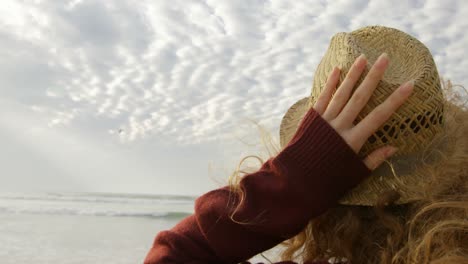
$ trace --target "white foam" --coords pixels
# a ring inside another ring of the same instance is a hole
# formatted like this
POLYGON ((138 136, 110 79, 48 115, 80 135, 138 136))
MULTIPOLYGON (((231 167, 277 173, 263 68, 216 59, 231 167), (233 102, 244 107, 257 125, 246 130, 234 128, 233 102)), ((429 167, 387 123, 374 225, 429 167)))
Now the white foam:
POLYGON ((115 217, 145 217, 168 218, 179 218, 192 213, 193 203, 193 199, 186 197, 156 196, 152 197, 134 197, 127 195, 118 196, 114 194, 110 195, 106 194, 69 194, 62 193, 58 194, 4 194, 0 195, 0 213, 31 214, 66 215, 112 216, 115 217))

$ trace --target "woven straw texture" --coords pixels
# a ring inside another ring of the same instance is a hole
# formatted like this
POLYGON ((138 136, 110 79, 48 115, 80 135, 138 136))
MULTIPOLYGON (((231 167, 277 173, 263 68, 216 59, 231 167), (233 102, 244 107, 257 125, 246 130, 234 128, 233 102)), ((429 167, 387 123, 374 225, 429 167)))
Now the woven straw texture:
POLYGON ((309 108, 313 106, 316 99, 324 88, 328 75, 335 65, 341 68, 340 85, 357 57, 361 54, 365 54, 368 60, 368 65, 353 90, 359 86, 380 54, 385 52, 389 55, 390 63, 382 79, 366 105, 355 120, 355 125, 379 105, 402 84, 412 79, 415 81, 413 93, 403 105, 393 114, 391 118, 370 137, 358 154, 363 158, 374 150, 387 145, 397 146, 400 150, 389 160, 393 166, 393 172, 389 165, 384 164, 372 172, 372 176, 346 195, 340 202, 341 204, 364 205, 371 205, 375 203, 380 195, 389 190, 397 190, 402 196, 396 203, 405 203, 418 199, 417 192, 411 192, 412 188, 416 188, 425 182, 424 176, 419 165, 422 161, 426 162, 436 162, 437 151, 430 151, 422 153, 422 149, 442 150, 446 144, 442 140, 435 140, 445 131, 444 98, 437 69, 431 54, 427 47, 415 38, 399 30, 381 26, 371 26, 347 33, 339 33, 334 36, 326 53, 319 64, 315 73, 311 95, 296 102, 287 112, 283 118, 280 128, 280 142, 282 147, 286 146, 294 134, 302 118, 309 108))

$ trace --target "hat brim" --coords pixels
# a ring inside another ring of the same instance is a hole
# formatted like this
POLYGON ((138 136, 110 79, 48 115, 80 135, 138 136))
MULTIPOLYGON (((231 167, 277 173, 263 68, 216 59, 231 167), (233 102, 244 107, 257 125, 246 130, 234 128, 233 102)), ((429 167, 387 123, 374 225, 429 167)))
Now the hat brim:
MULTIPOLYGON (((400 198, 394 203, 399 204, 403 204, 418 200, 424 199, 423 186, 430 184, 432 179, 429 176, 431 167, 443 165, 438 163, 441 155, 450 157, 454 147, 447 144, 448 139, 442 135, 434 140, 431 145, 424 151, 417 154, 407 155, 393 156, 372 172, 371 176, 366 179, 359 185, 347 193, 338 203, 348 205, 363 205, 368 206, 375 205, 381 196, 389 191, 395 190, 400 194, 400 198)), ((282 119, 280 127, 280 144, 283 149, 293 136, 305 114, 314 102, 313 98, 306 97, 298 101, 290 107, 282 119)), ((446 111, 446 131, 454 131, 455 127, 459 123, 464 121, 456 121, 458 114, 463 110, 453 105, 450 111, 446 111)), ((465 138, 462 134, 454 137, 465 138)))

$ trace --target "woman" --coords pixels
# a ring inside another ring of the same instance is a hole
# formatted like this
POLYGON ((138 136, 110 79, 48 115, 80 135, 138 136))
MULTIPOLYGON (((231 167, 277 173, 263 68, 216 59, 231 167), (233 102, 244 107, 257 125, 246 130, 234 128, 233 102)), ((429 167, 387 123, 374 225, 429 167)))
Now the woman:
POLYGON ((467 110, 444 99, 436 67, 429 51, 423 44, 405 33, 391 28, 374 26, 335 35, 315 74, 312 96, 299 101, 290 108, 283 119, 280 132, 282 150, 262 164, 260 169, 243 177, 237 184, 212 191, 197 199, 194 214, 183 220, 171 230, 159 232, 145 260, 145 264, 166 263, 239 263, 284 241, 283 263, 293 263, 293 259, 308 263, 327 263, 330 259, 351 263, 468 263, 467 142, 467 110))

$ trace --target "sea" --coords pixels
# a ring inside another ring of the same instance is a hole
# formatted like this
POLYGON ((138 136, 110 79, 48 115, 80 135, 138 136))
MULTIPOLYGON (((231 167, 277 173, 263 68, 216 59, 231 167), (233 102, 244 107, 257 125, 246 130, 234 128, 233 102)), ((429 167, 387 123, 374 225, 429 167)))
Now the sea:
MULTIPOLYGON (((128 264, 142 263, 152 244, 154 239, 158 232, 169 229, 185 217, 193 213, 195 197, 189 196, 155 195, 95 193, 50 192, 38 193, 0 193, 0 264, 15 264, 28 263, 97 264, 101 263, 128 264)), ((251 261, 265 262, 264 257, 256 256, 251 261)))

